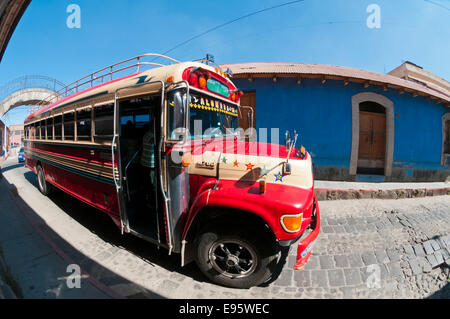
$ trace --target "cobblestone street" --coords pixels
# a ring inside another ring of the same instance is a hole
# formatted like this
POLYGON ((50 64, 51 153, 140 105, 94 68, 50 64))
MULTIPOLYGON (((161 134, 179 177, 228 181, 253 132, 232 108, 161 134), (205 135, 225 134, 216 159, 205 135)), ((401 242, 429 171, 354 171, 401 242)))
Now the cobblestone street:
MULTIPOLYGON (((311 298, 423 298, 438 292, 437 296, 449 298, 448 275, 448 265, 450 237, 450 196, 442 197, 402 200, 373 200, 321 202, 322 220, 322 234, 314 248, 313 256, 303 272, 294 272, 284 270, 280 279, 274 285, 287 285, 298 287, 295 297, 311 298), (377 283, 372 281, 379 272, 381 281, 377 283)), ((294 256, 291 255, 289 265, 294 264, 294 256)))
MULTIPOLYGON (((122 236, 107 216, 60 192, 48 198, 42 196, 36 188, 34 175, 24 168, 10 163, 3 165, 5 181, 1 182, 0 204, 5 205, 16 194, 21 210, 2 210, 0 218, 18 218, 21 213, 39 219, 38 227, 48 238, 42 253, 45 258, 49 253, 48 244, 63 252, 65 259, 58 261, 64 265, 71 263, 79 264, 86 274, 117 295, 129 298, 292 298, 449 298, 450 214, 450 196, 392 200, 368 199, 320 202, 322 221, 322 231, 313 249, 312 257, 303 271, 293 271, 297 247, 291 247, 282 271, 273 282, 246 290, 225 288, 209 283, 193 263, 182 269, 179 265, 179 255, 167 256, 167 252, 139 239, 129 236, 122 236)), ((28 246, 29 236, 20 236, 15 223, 3 223, 0 240, 6 261, 15 270, 14 250, 28 246)), ((21 289, 24 297, 33 296, 37 289, 30 284, 30 276, 25 276, 17 270, 13 275, 21 289)), ((54 299, 54 289, 60 285, 56 278, 68 275, 60 270, 43 284, 41 296, 54 299)), ((33 256, 34 268, 38 268, 42 256, 33 256)))

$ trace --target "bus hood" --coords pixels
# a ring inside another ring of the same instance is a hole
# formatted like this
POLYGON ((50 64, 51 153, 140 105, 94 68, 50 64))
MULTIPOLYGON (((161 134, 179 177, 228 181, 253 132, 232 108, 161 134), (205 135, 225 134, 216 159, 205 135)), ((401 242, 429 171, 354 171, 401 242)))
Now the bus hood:
POLYGON ((310 155, 307 153, 303 156, 298 149, 292 149, 288 159, 291 166, 291 174, 287 175, 283 175, 283 163, 287 161, 288 151, 285 146, 274 144, 241 141, 237 140, 233 141, 216 140, 208 143, 193 144, 190 152, 186 153, 183 157, 183 165, 189 174, 204 176, 215 177, 221 180, 230 180, 247 184, 251 184, 261 180, 271 183, 286 185, 309 189, 313 188, 313 183, 312 164, 310 155))

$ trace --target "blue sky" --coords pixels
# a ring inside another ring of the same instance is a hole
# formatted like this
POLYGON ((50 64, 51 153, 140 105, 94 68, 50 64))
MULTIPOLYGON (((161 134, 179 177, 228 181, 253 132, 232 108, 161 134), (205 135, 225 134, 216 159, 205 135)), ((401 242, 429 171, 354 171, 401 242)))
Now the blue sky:
MULTIPOLYGON (((450 81, 450 0, 305 0, 294 4, 258 14, 238 21, 210 33, 172 51, 169 55, 182 61, 200 58, 211 52, 219 63, 274 61, 302 62, 348 66, 383 73, 388 72, 405 61, 409 60, 450 81), (381 29, 368 29, 366 22, 369 15, 366 10, 370 4, 377 4, 381 10, 381 29)), ((12 79, 28 74, 46 75, 68 83, 105 66, 130 57, 149 52, 164 52, 181 42, 225 22, 258 10, 284 3, 290 0, 244 0, 211 1, 189 0, 32 0, 10 41, 0 66, 0 86, 12 79), (71 29, 67 27, 67 6, 74 3, 81 7, 81 29, 71 29)), ((21 109, 10 113, 7 124, 22 123, 27 111, 21 109)))

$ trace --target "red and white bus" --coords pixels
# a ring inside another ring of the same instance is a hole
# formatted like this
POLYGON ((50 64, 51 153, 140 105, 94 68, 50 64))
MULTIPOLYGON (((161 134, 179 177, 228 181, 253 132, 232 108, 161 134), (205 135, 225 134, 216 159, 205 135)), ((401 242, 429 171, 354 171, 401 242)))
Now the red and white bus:
POLYGON ((154 54, 146 54, 102 69, 71 84, 40 103, 45 105, 25 120, 25 148, 26 166, 37 174, 39 189, 45 196, 57 188, 108 214, 123 233, 131 233, 180 255, 182 266, 195 260, 202 272, 215 283, 231 287, 246 288, 263 283, 273 275, 279 262, 281 248, 299 243, 296 269, 301 269, 309 258, 313 244, 320 231, 319 207, 314 192, 311 156, 302 148, 249 141, 237 133, 241 111, 239 100, 242 93, 232 82, 229 75, 207 61, 182 63, 170 58, 154 54), (168 60, 167 66, 155 62, 155 58, 168 60), (200 123, 202 129, 195 128, 200 123))

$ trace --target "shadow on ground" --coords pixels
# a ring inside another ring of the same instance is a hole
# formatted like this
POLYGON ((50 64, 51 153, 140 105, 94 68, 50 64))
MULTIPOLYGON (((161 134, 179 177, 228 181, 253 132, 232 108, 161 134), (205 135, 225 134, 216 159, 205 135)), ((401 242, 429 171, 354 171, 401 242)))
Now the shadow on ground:
MULTIPOLYGON (((163 299, 162 296, 150 290, 140 286, 126 279, 104 267, 80 252, 68 242, 51 229, 46 223, 18 194, 15 185, 10 184, 4 177, 0 182, 4 183, 10 192, 10 196, 14 199, 15 203, 26 218, 39 228, 49 238, 68 256, 86 272, 90 275, 96 274, 95 280, 106 286, 121 284, 133 285, 139 293, 129 296, 123 296, 129 298, 138 298, 163 299)), ((55 195, 55 203, 70 202, 76 207, 73 211, 69 210, 69 215, 75 218, 89 220, 88 215, 96 212, 89 211, 84 207, 75 204, 68 195, 58 192, 55 195)), ((36 186, 34 174, 31 171, 25 174, 26 179, 36 186)), ((18 167, 17 164, 6 168, 7 171, 11 167, 18 167)), ((100 216, 98 222, 102 219, 102 214, 96 214, 100 216)), ((107 225, 106 219, 102 223, 107 225)), ((99 224, 96 228, 101 228, 99 224)), ((118 293, 114 292, 117 297, 118 293)))
POLYGON ((427 299, 450 299, 450 282, 448 282, 443 288, 429 296, 427 299))
MULTIPOLYGON (((210 282, 200 271, 194 262, 182 267, 180 265, 180 254, 174 254, 169 256, 166 249, 160 249, 155 245, 137 237, 129 234, 122 235, 117 227, 108 215, 90 206, 59 190, 56 190, 49 197, 58 207, 84 227, 99 237, 104 241, 116 247, 122 247, 136 256, 152 265, 157 265, 171 272, 175 272, 189 277, 198 282, 210 282)), ((272 278, 267 282, 261 285, 261 287, 267 287, 279 277, 287 258, 287 250, 281 258, 278 269, 272 278)), ((36 176, 33 172, 29 171, 24 174, 26 180, 37 188, 37 183, 36 176)))
MULTIPOLYGON (((52 201, 55 204, 68 215, 84 227, 99 237, 104 241, 116 247, 122 247, 136 256, 152 265, 157 265, 171 272, 175 272, 190 277, 195 280, 201 282, 208 281, 193 262, 185 267, 180 267, 180 258, 179 254, 168 255, 167 249, 160 249, 155 245, 137 237, 129 234, 122 235, 117 227, 108 215, 59 190, 55 190, 49 197, 52 201)), ((26 179, 37 188, 36 175, 30 171, 24 174, 26 179)))

